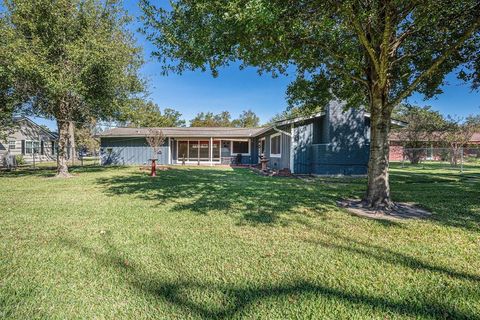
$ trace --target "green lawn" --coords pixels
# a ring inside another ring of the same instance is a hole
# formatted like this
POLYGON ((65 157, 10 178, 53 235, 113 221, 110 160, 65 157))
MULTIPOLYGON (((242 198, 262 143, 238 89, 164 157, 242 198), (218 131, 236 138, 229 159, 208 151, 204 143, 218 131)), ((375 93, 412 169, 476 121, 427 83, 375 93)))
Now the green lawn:
POLYGON ((394 200, 415 202, 435 213, 431 219, 423 221, 386 222, 352 216, 335 206, 335 201, 343 197, 362 196, 366 179, 346 179, 324 178, 308 181, 299 179, 260 177, 245 169, 182 168, 161 172, 153 180, 137 167, 123 168, 86 167, 73 170, 78 176, 66 180, 52 179, 49 169, 0 174, 0 319, 71 318, 132 319, 266 318, 270 319, 367 318, 387 319, 398 318, 480 318, 480 166, 463 175, 451 170, 400 169, 397 165, 391 173, 394 200))

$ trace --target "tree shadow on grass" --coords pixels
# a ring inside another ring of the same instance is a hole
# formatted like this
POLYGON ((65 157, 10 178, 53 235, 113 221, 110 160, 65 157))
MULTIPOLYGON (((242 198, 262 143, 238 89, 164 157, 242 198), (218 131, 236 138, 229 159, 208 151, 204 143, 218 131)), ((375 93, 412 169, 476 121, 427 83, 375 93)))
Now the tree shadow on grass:
MULTIPOLYGON (((471 311, 463 311, 454 306, 416 296, 392 299, 380 295, 376 296, 330 287, 320 283, 299 279, 279 284, 248 285, 240 286, 216 283, 209 281, 200 281, 196 279, 183 279, 169 280, 161 279, 158 275, 148 272, 115 246, 108 236, 103 241, 104 250, 98 251, 87 247, 72 239, 66 238, 59 239, 60 243, 68 247, 79 251, 102 266, 120 274, 132 291, 146 294, 155 299, 155 303, 161 303, 165 302, 174 306, 189 314, 195 315, 207 319, 224 319, 234 317, 240 317, 264 300, 275 299, 295 298, 299 296, 322 297, 357 307, 366 307, 375 311, 413 317, 456 318, 461 319, 476 319, 480 317, 471 311), (192 298, 188 293, 192 293, 205 299, 212 296, 221 297, 221 302, 213 306, 207 301, 202 302, 192 298)), ((176 267, 176 273, 181 276, 183 272, 176 267)))
MULTIPOLYGON (((300 179, 276 178, 259 176, 246 169, 221 170, 217 169, 174 169, 161 172, 155 179, 140 172, 127 175, 103 178, 97 179, 98 183, 105 187, 105 192, 110 195, 122 195, 131 194, 138 198, 152 202, 155 206, 163 206, 172 212, 185 211, 190 211, 196 214, 206 214, 214 212, 219 212, 239 217, 239 224, 260 225, 286 224, 304 214, 312 215, 318 218, 326 218, 325 213, 331 211, 339 211, 335 201, 352 191, 344 188, 329 187, 316 183, 304 184, 300 179), (289 219, 282 219, 282 215, 287 214, 289 219)), ((300 223, 309 223, 305 220, 296 219, 300 223)))
MULTIPOLYGON (((28 167, 20 167, 15 170, 10 171, 4 170, 0 171, 0 178, 13 178, 36 177, 46 177, 44 178, 54 177, 56 174, 56 166, 40 166, 36 168, 28 167)), ((124 168, 124 167, 117 166, 113 167, 96 165, 90 165, 82 166, 79 165, 75 166, 69 166, 69 171, 73 174, 91 173, 104 172, 118 170, 124 168)))
POLYGON ((346 251, 364 257, 386 262, 390 264, 397 265, 415 270, 427 271, 429 272, 436 273, 461 280, 480 282, 480 276, 459 271, 449 268, 430 264, 418 258, 414 257, 380 246, 367 243, 357 240, 349 238, 337 234, 333 237, 343 243, 335 243, 314 239, 307 239, 303 241, 337 251, 346 251))
POLYGON ((443 225, 463 228, 469 230, 476 231, 480 231, 480 173, 471 173, 467 175, 463 175, 458 173, 428 173, 397 171, 391 171, 392 193, 396 201, 414 202, 419 204, 424 208, 433 213, 430 219, 437 223, 443 225))

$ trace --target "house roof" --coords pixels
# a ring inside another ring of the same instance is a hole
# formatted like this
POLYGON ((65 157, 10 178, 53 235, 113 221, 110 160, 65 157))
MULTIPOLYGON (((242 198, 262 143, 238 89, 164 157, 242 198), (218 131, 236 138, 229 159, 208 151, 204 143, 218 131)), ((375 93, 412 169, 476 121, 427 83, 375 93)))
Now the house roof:
MULTIPOLYGON (((311 115, 285 119, 274 122, 274 124, 270 126, 255 128, 212 127, 158 127, 154 128, 146 127, 137 128, 125 127, 120 127, 107 130, 97 135, 99 138, 112 137, 144 137, 149 135, 149 130, 154 129, 161 130, 166 137, 183 137, 226 138, 245 138, 254 137, 274 129, 279 126, 282 126, 323 116, 327 113, 323 111, 311 115)), ((404 126, 407 124, 401 121, 392 119, 392 124, 399 126, 404 126)), ((370 113, 365 113, 365 117, 370 117, 370 113)))
MULTIPOLYGON (((440 132, 433 132, 432 134, 428 135, 428 139, 426 133, 424 136, 425 141, 429 140, 430 141, 442 141, 444 138, 442 133, 440 132)), ((402 142, 406 140, 404 136, 400 132, 396 131, 390 133, 389 137, 389 141, 402 142)), ((470 139, 470 143, 480 144, 480 132, 477 132, 472 135, 470 139)))
POLYGON ((30 119, 24 116, 17 116, 13 118, 15 122, 19 122, 24 121, 35 127, 36 127, 48 135, 54 140, 58 139, 58 137, 57 133, 51 131, 46 129, 45 127, 39 125, 30 119))
POLYGON ((172 137, 200 137, 211 138, 209 137, 218 138, 246 138, 256 136, 264 128, 244 128, 222 127, 169 127, 147 128, 133 128, 124 127, 120 128, 114 128, 103 132, 98 135, 100 137, 146 137, 151 129, 157 129, 162 131, 165 136, 172 137))

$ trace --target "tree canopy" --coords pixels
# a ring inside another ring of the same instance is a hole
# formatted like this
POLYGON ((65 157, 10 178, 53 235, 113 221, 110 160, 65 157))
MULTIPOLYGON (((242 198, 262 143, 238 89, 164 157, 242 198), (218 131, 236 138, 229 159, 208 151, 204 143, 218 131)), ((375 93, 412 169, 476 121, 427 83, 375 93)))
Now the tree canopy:
POLYGON ((60 0, 56 1, 44 0, 5 0, 0 24, 2 37, 0 49, 1 77, 11 79, 3 89, 2 95, 8 97, 10 106, 28 105, 34 113, 57 120, 59 130, 58 175, 68 175, 68 169, 65 162, 66 142, 68 138, 68 122, 81 122, 87 119, 109 119, 117 117, 122 107, 129 105, 134 97, 145 89, 137 72, 142 64, 141 51, 136 45, 132 34, 127 27, 129 19, 118 0, 60 0), (2 57, 9 57, 7 61, 2 57))
POLYGON ((258 116, 251 110, 246 110, 241 113, 237 119, 231 120, 231 114, 227 111, 223 111, 218 114, 214 114, 213 112, 201 112, 196 115, 190 122, 190 127, 258 127, 260 120, 258 116))
POLYGON ((162 112, 157 104, 156 104, 151 101, 146 102, 143 100, 138 100, 138 102, 134 103, 124 110, 121 115, 120 120, 129 126, 138 127, 185 127, 185 120, 182 119, 182 114, 179 112, 171 108, 165 108, 162 112))
POLYGON ((238 119, 234 119, 232 122, 232 126, 237 127, 250 128, 255 127, 259 127, 260 125, 260 118, 251 110, 248 110, 244 111, 240 114, 238 119))
POLYGON ((231 114, 227 111, 223 111, 217 115, 212 112, 201 112, 196 115, 190 122, 190 127, 228 127, 232 126, 231 123, 231 114))
POLYGON ((378 208, 392 208, 388 175, 388 136, 393 108, 416 91, 429 98, 440 93, 446 74, 459 69, 459 78, 471 80, 473 85, 478 84, 480 37, 480 3, 476 0, 451 1, 423 0, 376 0, 372 1, 354 0, 297 1, 265 0, 230 1, 212 0, 199 1, 181 0, 173 2, 171 9, 160 8, 147 0, 142 0, 146 34, 158 49, 154 54, 162 62, 164 71, 180 72, 196 69, 209 70, 216 76, 220 68, 240 59, 244 66, 256 66, 259 71, 274 74, 285 73, 292 64, 296 69, 296 79, 287 90, 288 102, 292 106, 315 110, 323 107, 332 99, 342 99, 348 107, 367 107, 371 114, 371 134, 367 192, 364 199, 366 204, 378 208))

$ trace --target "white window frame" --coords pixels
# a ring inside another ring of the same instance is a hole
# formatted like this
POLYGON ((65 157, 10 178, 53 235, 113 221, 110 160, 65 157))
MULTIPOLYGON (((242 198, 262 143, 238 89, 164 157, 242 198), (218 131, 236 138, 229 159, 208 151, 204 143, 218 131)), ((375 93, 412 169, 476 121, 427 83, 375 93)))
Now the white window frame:
POLYGON ((234 139, 230 140, 230 150, 231 156, 235 156, 239 154, 240 154, 243 156, 250 156, 251 154, 251 144, 250 139, 234 139), (234 153, 233 150, 233 143, 234 141, 241 142, 248 142, 248 153, 234 153))
POLYGON ((8 140, 8 150, 15 150, 16 148, 16 140, 8 140), (13 147, 12 149, 12 145, 13 143, 13 147))
POLYGON ((270 136, 270 144, 269 148, 270 153, 270 157, 275 158, 280 158, 281 156, 282 151, 281 140, 281 133, 277 133, 270 136), (278 154, 273 154, 272 151, 272 139, 276 137, 280 135, 279 152, 278 154))

